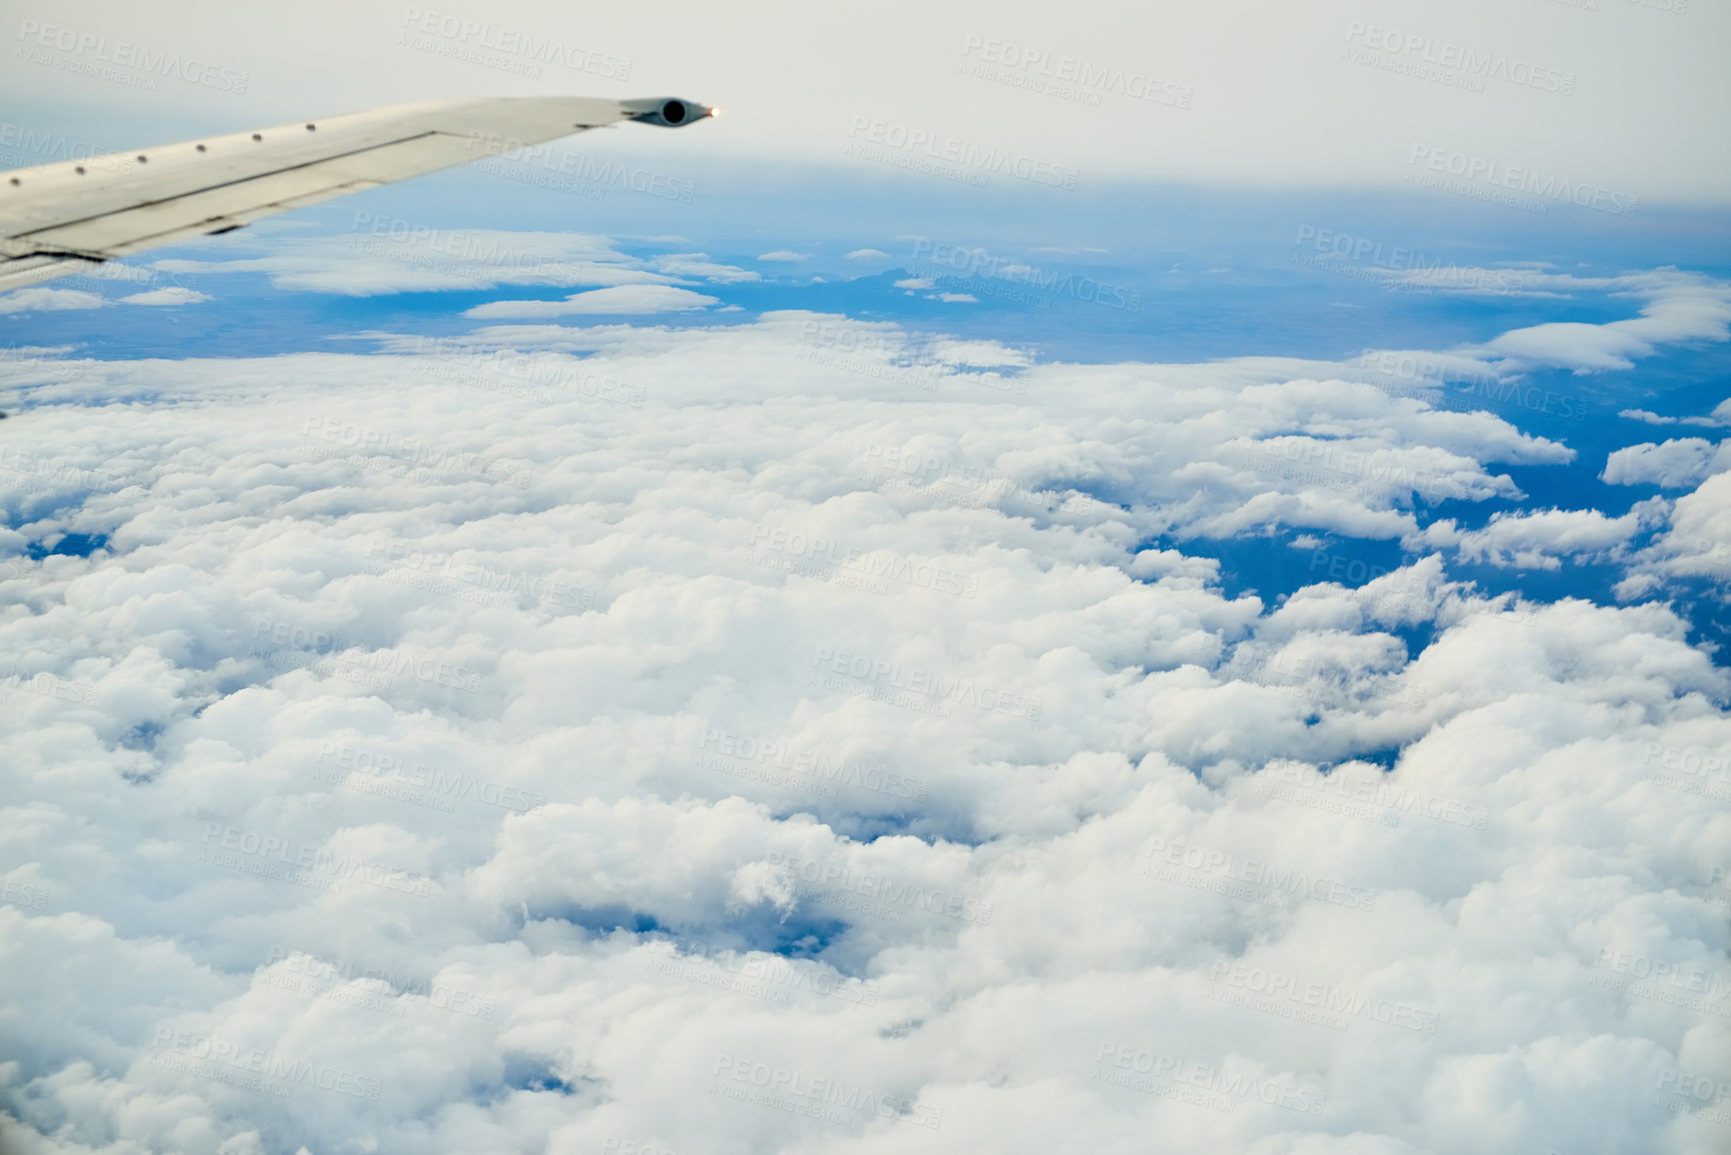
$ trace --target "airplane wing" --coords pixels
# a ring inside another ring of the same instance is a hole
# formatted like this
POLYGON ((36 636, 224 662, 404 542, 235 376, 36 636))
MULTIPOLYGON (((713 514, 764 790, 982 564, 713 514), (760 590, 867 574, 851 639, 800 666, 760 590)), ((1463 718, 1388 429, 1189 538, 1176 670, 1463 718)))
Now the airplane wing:
POLYGON ((625 100, 573 97, 521 97, 423 102, 0 173, 0 291, 94 268, 101 262, 201 235, 231 231, 263 217, 521 147, 628 120, 678 127, 715 114, 713 109, 675 98, 625 100))

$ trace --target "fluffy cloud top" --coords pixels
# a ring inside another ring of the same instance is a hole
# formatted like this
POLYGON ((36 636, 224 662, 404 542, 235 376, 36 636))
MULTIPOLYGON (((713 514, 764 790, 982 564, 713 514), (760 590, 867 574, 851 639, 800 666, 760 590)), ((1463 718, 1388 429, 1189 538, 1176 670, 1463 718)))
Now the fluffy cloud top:
POLYGON ((1699 438, 1672 439, 1660 444, 1644 443, 1613 451, 1601 476, 1607 483, 1626 485, 1648 483, 1665 488, 1693 488, 1712 474, 1731 469, 1731 443, 1717 444, 1699 438))
MULTIPOLYGON (((1589 509, 1518 512, 1463 529, 1434 506, 1524 499, 1503 468, 1584 469, 1571 446, 1381 387, 1357 365, 1259 358, 1194 365, 1032 363, 1019 349, 795 312, 728 327, 495 325, 446 343, 375 333, 384 354, 193 360, 0 362, 31 456, 9 457, 0 546, 0 746, 12 776, 0 824, 0 957, 8 961, 0 1142, 27 1152, 593 1151, 1144 1150, 1374 1155, 1713 1150, 1726 1044, 1728 679, 1667 605, 1488 597, 1449 569, 1455 558, 1544 567, 1568 556, 1615 560, 1662 587, 1731 536, 1729 473, 1617 519, 1589 509), (1212 545, 1287 534, 1309 582, 1285 599, 1225 589, 1212 545), (1385 573, 1345 553, 1351 539, 1407 546, 1385 573)), ((571 301, 689 290, 637 284, 526 305, 572 313, 571 301)))

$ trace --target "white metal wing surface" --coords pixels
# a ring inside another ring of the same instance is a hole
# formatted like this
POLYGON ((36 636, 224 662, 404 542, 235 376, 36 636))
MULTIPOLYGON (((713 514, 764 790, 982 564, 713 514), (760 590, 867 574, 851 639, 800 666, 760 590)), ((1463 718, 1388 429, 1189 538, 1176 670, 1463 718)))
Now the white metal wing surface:
POLYGON ((525 146, 628 120, 678 127, 715 114, 713 109, 672 97, 628 101, 568 96, 445 100, 417 103, 0 173, 0 291, 89 269, 101 262, 196 236, 229 231, 266 216, 525 146))

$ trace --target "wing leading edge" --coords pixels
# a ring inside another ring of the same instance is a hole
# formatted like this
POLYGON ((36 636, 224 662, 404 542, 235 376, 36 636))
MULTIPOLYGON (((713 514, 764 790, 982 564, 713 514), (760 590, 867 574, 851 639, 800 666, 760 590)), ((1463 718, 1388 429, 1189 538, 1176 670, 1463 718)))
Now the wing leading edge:
POLYGON ((671 97, 623 101, 576 97, 520 97, 423 102, 0 173, 0 291, 94 268, 103 261, 202 235, 229 231, 270 215, 514 149, 629 120, 676 127, 714 115, 713 109, 671 97))

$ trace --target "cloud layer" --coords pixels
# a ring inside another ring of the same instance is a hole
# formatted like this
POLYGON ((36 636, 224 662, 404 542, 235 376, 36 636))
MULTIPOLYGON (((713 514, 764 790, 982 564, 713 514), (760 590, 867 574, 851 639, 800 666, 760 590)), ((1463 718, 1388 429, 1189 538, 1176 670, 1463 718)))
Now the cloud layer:
MULTIPOLYGON (((1010 344, 913 336, 895 326, 793 311, 726 328, 498 324, 446 343, 375 332, 379 353, 112 363, 50 355, 1 365, 22 453, 8 451, 0 568, 4 756, 14 780, 4 815, 4 1142, 21 1152, 426 1150, 1145 1151, 1379 1155, 1716 1150, 1728 1079, 1731 684, 1658 594, 1680 579, 1724 580, 1731 494, 1694 449, 1613 456, 1605 480, 1668 479, 1681 491, 1625 514, 1531 507, 1509 468, 1599 471, 1572 447, 1392 386, 1380 363, 1049 364, 1010 344), (1459 562, 1551 568, 1572 560, 1622 565, 1632 605, 1490 596, 1459 576, 1459 562), (1286 599, 1227 591, 1204 545, 1260 537, 1293 543, 1309 582, 1286 599), (1375 572, 1346 543, 1405 544, 1405 564, 1375 572), (1513 507, 1464 526, 1440 505, 1513 507)), ((1572 368, 1596 357, 1549 334, 1485 348, 1572 368)), ((646 283, 599 287, 612 304, 687 289, 646 283)))

